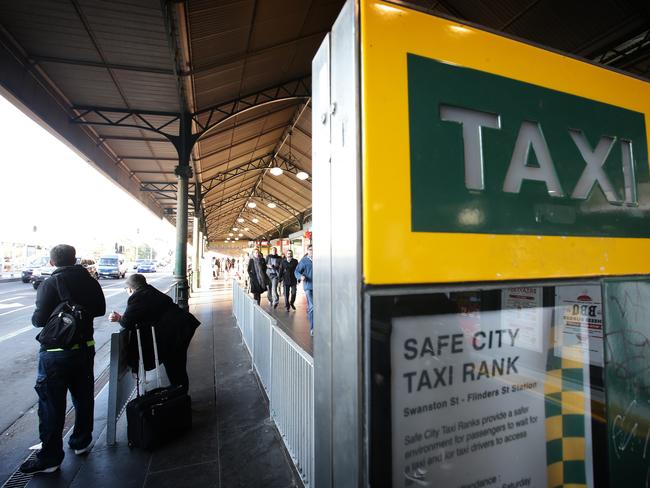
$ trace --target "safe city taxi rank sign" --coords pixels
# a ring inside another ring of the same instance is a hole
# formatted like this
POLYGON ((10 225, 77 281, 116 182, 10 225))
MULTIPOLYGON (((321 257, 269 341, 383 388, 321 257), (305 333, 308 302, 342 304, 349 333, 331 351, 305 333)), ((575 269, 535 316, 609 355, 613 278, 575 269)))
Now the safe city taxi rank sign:
POLYGON ((639 80, 522 43, 388 3, 367 0, 361 7, 364 275, 367 284, 430 283, 650 273, 650 177, 647 146, 650 85, 639 80))

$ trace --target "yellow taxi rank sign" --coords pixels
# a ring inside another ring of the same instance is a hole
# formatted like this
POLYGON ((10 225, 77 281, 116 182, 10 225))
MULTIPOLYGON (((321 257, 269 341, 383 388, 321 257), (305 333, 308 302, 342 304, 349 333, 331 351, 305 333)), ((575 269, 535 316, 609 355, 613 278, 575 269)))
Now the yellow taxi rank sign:
POLYGON ((361 2, 361 19, 364 275, 367 284, 434 283, 631 274, 650 274, 650 172, 648 162, 648 114, 650 110, 650 84, 517 41, 385 2, 368 0, 361 2))

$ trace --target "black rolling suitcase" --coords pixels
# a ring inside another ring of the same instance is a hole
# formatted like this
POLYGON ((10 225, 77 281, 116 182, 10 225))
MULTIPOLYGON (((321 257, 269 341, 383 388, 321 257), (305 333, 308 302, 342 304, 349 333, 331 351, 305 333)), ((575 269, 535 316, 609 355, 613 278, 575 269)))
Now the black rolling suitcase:
MULTIPOLYGON (((155 332, 152 326, 153 344, 158 388, 140 395, 140 386, 138 381, 138 396, 127 404, 126 410, 127 418, 127 434, 129 446, 151 450, 178 437, 191 428, 192 421, 191 406, 191 399, 182 386, 160 387, 159 364, 155 332)), ((137 329, 137 336, 141 368, 146 383, 146 373, 143 362, 142 347, 140 341, 140 333, 137 329)))

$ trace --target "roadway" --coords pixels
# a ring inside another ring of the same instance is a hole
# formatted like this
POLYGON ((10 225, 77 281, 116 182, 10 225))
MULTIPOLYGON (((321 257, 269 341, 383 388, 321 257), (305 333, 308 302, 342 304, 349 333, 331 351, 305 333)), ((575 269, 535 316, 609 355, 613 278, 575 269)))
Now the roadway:
MULTIPOLYGON (((35 338, 39 330, 31 326, 31 316, 33 312, 36 293, 31 284, 24 284, 20 282, 0 283, 0 390, 0 433, 4 433, 13 423, 36 405, 37 397, 33 387, 35 383, 39 345, 35 338)), ((126 306, 128 296, 124 288, 125 279, 109 280, 99 280, 107 302, 106 315, 95 319, 94 323, 96 347, 95 368, 96 379, 108 365, 111 333, 119 330, 117 325, 108 321, 108 316, 111 311, 115 310, 121 313, 126 306)), ((165 293, 173 282, 173 276, 167 272, 146 275, 148 282, 165 293)))

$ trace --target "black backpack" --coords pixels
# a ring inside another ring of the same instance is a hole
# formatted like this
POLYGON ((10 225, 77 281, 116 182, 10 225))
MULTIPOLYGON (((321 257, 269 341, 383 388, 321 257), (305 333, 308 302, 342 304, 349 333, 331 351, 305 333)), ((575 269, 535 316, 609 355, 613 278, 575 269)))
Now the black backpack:
POLYGON ((43 329, 36 338, 45 349, 69 348, 75 345, 85 346, 83 328, 88 316, 87 311, 81 306, 72 301, 65 285, 63 286, 64 292, 62 294, 60 284, 62 280, 57 280, 57 290, 62 301, 53 311, 43 329))

